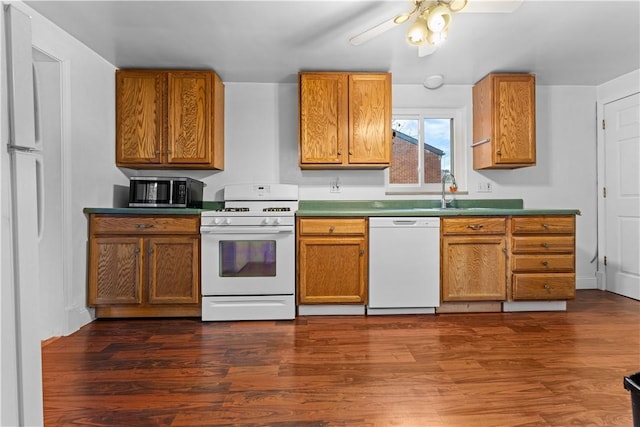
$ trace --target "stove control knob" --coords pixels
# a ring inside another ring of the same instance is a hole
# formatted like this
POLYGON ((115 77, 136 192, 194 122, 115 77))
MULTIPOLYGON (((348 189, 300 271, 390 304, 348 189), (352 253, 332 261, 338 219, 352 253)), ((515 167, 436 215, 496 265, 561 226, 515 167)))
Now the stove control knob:
POLYGON ((262 224, 264 225, 268 225, 269 223, 269 218, 265 218, 262 220, 262 224))
POLYGON ((274 222, 272 223, 275 225, 279 225, 281 223, 281 219, 279 218, 275 218, 274 222))

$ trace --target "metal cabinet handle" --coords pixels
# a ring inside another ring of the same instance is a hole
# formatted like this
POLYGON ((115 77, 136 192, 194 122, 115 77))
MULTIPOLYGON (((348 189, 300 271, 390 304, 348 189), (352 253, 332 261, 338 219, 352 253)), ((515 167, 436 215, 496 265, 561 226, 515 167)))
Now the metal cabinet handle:
POLYGON ((545 243, 542 243, 542 247, 547 248, 549 247, 549 244, 547 242, 543 242, 545 243))
POLYGON ((335 231, 335 227, 334 226, 330 226, 329 231, 330 233, 335 231))
POLYGON ((143 229, 152 228, 155 226, 152 224, 135 224, 135 228, 139 229, 143 229))
POLYGON ((483 225, 481 224, 474 224, 470 225, 467 225, 467 228, 474 230, 479 230, 483 228, 483 225))
POLYGON ((542 226, 544 229, 549 229, 549 224, 545 223, 543 223, 542 226))
POLYGON ((551 286, 548 284, 544 284, 544 289, 546 289, 549 293, 551 290, 551 286))
POLYGON ((360 256, 363 256, 365 252, 362 248, 359 252, 360 256))
POLYGON ((546 260, 542 262, 543 266, 546 266, 544 267, 548 266, 548 260, 547 262, 546 260))
POLYGON ((136 247, 134 250, 134 254, 136 254, 136 255, 140 252, 140 248, 136 247))
POLYGON ((501 151, 499 148, 496 152, 496 154, 500 156, 501 155, 501 151))
POLYGON ((338 156, 341 156, 342 154, 341 150, 340 152, 339 150, 337 153, 338 156))

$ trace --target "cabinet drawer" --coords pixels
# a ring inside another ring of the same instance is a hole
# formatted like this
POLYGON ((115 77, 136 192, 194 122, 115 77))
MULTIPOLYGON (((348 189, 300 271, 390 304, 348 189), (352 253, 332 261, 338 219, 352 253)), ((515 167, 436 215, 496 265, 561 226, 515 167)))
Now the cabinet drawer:
POLYGON ((465 234, 469 235, 484 234, 504 234, 506 229, 506 218, 502 217, 467 217, 465 218, 444 218, 442 221, 442 234, 446 235, 457 234, 465 234))
POLYGON ((575 236, 512 236, 512 253, 573 253, 575 248, 575 236))
POLYGON ((366 231, 367 225, 366 219, 362 218, 349 218, 345 219, 329 218, 325 218, 321 219, 300 219, 298 223, 300 235, 364 235, 366 231))
POLYGON ((543 272, 547 271, 552 272, 574 272, 575 264, 574 254, 567 254, 565 255, 514 255, 512 259, 512 271, 517 272, 528 271, 539 272, 543 272))
POLYGON ((200 217, 196 215, 184 216, 158 216, 136 215, 92 215, 90 225, 92 234, 195 234, 199 234, 200 217))
POLYGON ((515 234, 523 234, 532 233, 539 234, 543 233, 554 234, 573 234, 575 231, 575 216, 532 216, 530 217, 513 217, 511 221, 511 231, 515 234))
POLYGON ((515 274, 513 277, 513 300, 560 300, 573 299, 575 296, 575 274, 515 274))

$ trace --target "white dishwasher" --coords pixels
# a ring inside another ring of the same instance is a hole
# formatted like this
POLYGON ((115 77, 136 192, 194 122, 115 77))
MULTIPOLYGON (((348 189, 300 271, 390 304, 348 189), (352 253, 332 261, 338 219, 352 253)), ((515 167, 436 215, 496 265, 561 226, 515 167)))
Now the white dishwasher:
POLYGON ((369 217, 369 299, 367 309, 367 314, 405 314, 434 313, 440 302, 440 217, 369 217))

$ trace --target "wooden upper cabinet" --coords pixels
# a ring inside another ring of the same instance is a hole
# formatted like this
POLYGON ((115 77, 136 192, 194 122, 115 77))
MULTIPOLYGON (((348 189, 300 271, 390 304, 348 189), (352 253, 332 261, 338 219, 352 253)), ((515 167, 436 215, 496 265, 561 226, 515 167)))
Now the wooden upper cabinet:
POLYGON ((118 71, 116 73, 116 157, 118 166, 127 166, 139 164, 158 165, 162 162, 161 153, 163 143, 165 139, 165 100, 164 100, 166 81, 164 73, 149 71, 118 71))
POLYGON ((299 77, 299 162, 301 169, 367 168, 371 169, 388 167, 390 162, 392 133, 391 126, 391 74, 385 73, 300 72, 299 77))
POLYGON ((473 87, 473 163, 474 169, 511 169, 536 165, 535 110, 535 76, 531 74, 489 74, 473 87))
POLYGON ((224 169, 224 86, 218 75, 212 71, 120 70, 116 70, 116 162, 118 166, 134 168, 224 169))

